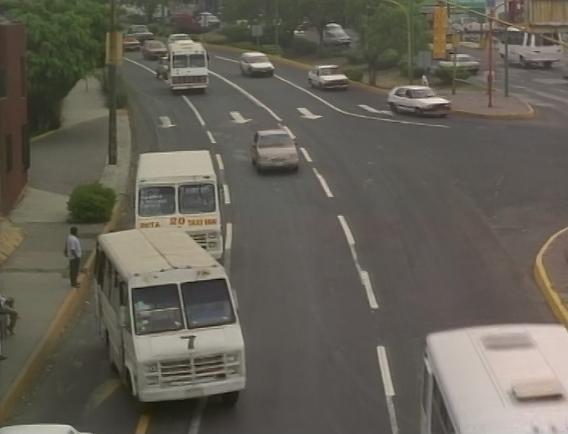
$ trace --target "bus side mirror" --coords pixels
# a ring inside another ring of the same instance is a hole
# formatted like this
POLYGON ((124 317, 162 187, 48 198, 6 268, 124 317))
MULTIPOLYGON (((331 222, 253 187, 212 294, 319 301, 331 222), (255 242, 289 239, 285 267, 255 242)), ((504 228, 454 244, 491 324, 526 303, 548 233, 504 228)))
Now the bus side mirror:
POLYGON ((238 310, 239 306, 238 305, 238 299, 236 290, 233 287, 232 290, 233 298, 236 310, 238 310))
POLYGON ((121 328, 127 328, 128 326, 128 310, 127 306, 120 306, 119 311, 119 323, 121 328))

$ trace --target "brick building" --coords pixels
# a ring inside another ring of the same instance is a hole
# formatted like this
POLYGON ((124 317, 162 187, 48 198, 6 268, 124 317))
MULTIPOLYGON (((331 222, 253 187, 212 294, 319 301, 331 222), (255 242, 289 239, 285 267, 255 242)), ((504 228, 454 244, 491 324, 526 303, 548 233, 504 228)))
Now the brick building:
POLYGON ((22 193, 27 181, 27 173, 30 163, 30 156, 27 105, 26 58, 26 35, 24 25, 11 21, 0 15, 0 214, 7 214, 14 206, 22 193))

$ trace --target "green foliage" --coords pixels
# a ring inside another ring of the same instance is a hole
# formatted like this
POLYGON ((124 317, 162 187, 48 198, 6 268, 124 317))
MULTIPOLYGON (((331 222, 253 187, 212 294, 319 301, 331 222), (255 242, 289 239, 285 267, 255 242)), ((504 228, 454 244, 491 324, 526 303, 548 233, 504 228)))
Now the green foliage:
MULTIPOLYGON (((454 73, 454 68, 437 68, 434 72, 436 77, 438 78, 443 85, 451 84, 453 79, 454 73)), ((463 80, 469 78, 471 74, 468 70, 463 67, 457 67, 455 73, 456 79, 463 80)))
POLYGON ((318 50, 318 46, 315 42, 302 38, 294 38, 287 50, 288 54, 299 56, 306 56, 316 54, 318 50))
POLYGON ((390 69, 396 67, 400 60, 400 54, 395 50, 390 48, 381 53, 375 66, 377 70, 385 70, 390 69))
MULTIPOLYGON (((399 64, 399 68, 401 76, 408 77, 408 63, 406 59, 403 59, 399 64)), ((413 65, 413 78, 420 78, 421 76, 427 72, 425 68, 419 67, 415 65, 413 65)))
POLYGON ((247 26, 234 24, 230 24, 225 26, 220 30, 221 34, 225 36, 227 41, 230 42, 248 41, 251 40, 251 32, 247 26))
POLYGON ((33 132, 57 128, 60 124, 60 115, 61 101, 79 80, 102 64, 104 57, 104 46, 107 17, 104 3, 98 0, 0 0, 1 5, 8 15, 17 19, 26 26, 27 36, 27 49, 28 99, 30 114, 30 125, 33 132))
POLYGON ((228 38, 224 35, 216 32, 208 32, 210 33, 205 33, 202 38, 202 42, 213 44, 217 44, 221 45, 226 43, 228 38))
POLYGON ((229 45, 249 51, 260 51, 267 54, 272 55, 282 55, 282 49, 275 45, 261 45, 260 47, 255 44, 251 42, 237 42, 229 45))
POLYGON ((365 63, 366 61, 364 54, 362 50, 350 50, 345 53, 345 56, 349 63, 353 65, 357 65, 365 63))
POLYGON ((345 68, 344 73, 349 79, 350 80, 360 82, 362 81, 364 74, 364 72, 360 69, 346 69, 345 68))
POLYGON ((68 202, 68 209, 71 214, 71 221, 79 223, 96 223, 105 222, 110 219, 116 199, 115 192, 111 189, 103 186, 99 183, 82 185, 77 186, 73 191, 68 202))

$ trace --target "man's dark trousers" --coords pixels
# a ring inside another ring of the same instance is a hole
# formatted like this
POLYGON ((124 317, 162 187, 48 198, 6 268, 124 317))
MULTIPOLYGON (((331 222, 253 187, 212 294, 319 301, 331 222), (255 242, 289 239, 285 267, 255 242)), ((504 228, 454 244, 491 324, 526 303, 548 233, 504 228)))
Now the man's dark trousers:
POLYGON ((77 278, 78 278, 80 263, 80 258, 73 258, 69 260, 70 278, 72 288, 78 286, 77 278))

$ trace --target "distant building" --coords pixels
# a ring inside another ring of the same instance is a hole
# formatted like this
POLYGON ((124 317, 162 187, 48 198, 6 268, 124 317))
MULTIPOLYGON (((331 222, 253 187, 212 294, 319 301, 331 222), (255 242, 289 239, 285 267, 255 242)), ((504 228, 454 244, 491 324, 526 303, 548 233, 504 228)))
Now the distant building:
POLYGON ((27 172, 30 165, 30 154, 27 103, 26 56, 26 33, 23 25, 8 19, 0 15, 0 214, 7 214, 15 205, 22 193, 28 178, 27 172))

